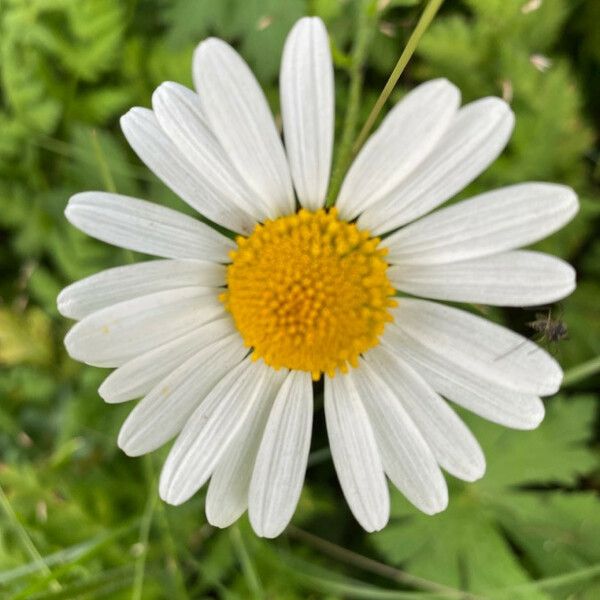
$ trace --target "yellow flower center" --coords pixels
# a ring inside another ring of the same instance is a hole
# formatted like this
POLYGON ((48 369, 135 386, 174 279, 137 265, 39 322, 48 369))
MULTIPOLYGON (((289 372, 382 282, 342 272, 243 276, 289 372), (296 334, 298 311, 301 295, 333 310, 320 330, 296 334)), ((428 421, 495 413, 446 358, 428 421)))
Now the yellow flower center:
POLYGON ((381 239, 370 237, 369 232, 359 230, 356 225, 338 220, 335 209, 312 213, 306 210, 257 225, 250 236, 237 238, 238 249, 231 252, 232 261, 227 270, 227 290, 221 297, 246 345, 253 348, 253 358, 260 358, 276 369, 282 367, 310 372, 316 381, 323 372, 333 376, 336 369, 347 373, 348 365, 357 366, 359 355, 377 344, 386 322, 393 320, 387 308, 396 305, 391 296, 395 293, 386 275, 385 249, 378 248, 381 239))

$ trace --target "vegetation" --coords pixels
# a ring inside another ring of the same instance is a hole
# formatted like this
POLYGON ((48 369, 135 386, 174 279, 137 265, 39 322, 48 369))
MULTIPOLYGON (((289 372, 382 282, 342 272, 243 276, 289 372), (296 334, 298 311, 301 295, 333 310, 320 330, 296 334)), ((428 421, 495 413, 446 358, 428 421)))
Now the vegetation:
MULTIPOLYGON (((466 485, 450 478, 451 498, 449 510, 433 518, 420 514, 394 493, 392 521, 382 533, 365 534, 346 509, 328 453, 322 409, 317 410, 308 477, 293 525, 274 542, 255 537, 245 520, 223 532, 207 525, 203 512, 203 491, 181 507, 167 506, 157 498, 157 477, 166 450, 142 459, 129 459, 118 450, 115 436, 130 406, 103 404, 96 391, 106 372, 71 361, 61 342, 70 324, 57 314, 55 299, 62 286, 96 271, 133 261, 134 255, 88 238, 69 225, 62 214, 70 194, 87 189, 114 191, 189 210, 139 163, 119 130, 118 117, 133 105, 149 106, 152 90, 165 79, 191 85, 190 60, 195 44, 210 34, 233 42, 255 71, 277 112, 277 79, 282 41, 294 21, 304 14, 320 14, 331 32, 336 68, 338 139, 355 139, 427 3, 411 0, 0 0, 0 590, 1 599, 314 598, 416 599, 445 598, 591 599, 600 598, 600 559, 598 393, 600 386, 600 173, 598 147, 600 124, 600 4, 594 0, 447 0, 424 35, 392 95, 393 102, 420 81, 443 75, 461 87, 465 102, 485 95, 505 96, 517 114, 516 130, 506 153, 461 196, 509 183, 532 180, 564 182, 578 190, 581 212, 568 227, 537 246, 576 265, 579 281, 577 291, 552 311, 568 325, 570 337, 551 348, 567 373, 561 394, 547 400, 548 416, 537 431, 516 433, 465 414, 487 455, 489 471, 481 482, 466 485)), ((488 316, 529 336, 534 311, 485 309, 488 316)))

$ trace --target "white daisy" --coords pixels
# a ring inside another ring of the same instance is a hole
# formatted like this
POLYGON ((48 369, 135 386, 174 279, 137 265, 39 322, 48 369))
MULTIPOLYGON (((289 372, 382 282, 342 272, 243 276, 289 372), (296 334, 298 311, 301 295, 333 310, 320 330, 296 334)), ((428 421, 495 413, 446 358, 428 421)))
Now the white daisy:
POLYGON ((70 356, 92 365, 116 368, 98 391, 110 403, 142 398, 121 428, 118 445, 130 456, 145 454, 176 438, 161 474, 160 493, 165 501, 180 505, 210 480, 206 500, 207 519, 216 526, 228 526, 246 510, 257 534, 276 537, 290 521, 301 492, 309 452, 313 410, 313 380, 324 377, 325 416, 333 459, 342 490, 357 520, 369 532, 385 526, 389 513, 388 477, 419 510, 432 514, 445 509, 449 498, 442 469, 468 482, 483 476, 486 465, 480 447, 447 400, 509 428, 536 428, 545 413, 540 397, 557 392, 563 373, 554 359, 531 342, 480 317, 440 303, 397 295, 396 291, 435 300, 509 306, 541 305, 565 297, 575 288, 574 270, 560 259, 516 248, 536 242, 566 224, 578 210, 574 191, 556 184, 526 183, 483 194, 427 215, 474 180, 503 151, 515 121, 508 104, 497 98, 486 98, 460 107, 460 91, 447 80, 430 81, 414 89, 394 107, 351 165, 333 211, 323 210, 329 181, 334 129, 334 79, 327 34, 319 18, 303 18, 289 34, 282 59, 280 86, 285 150, 262 91, 245 62, 225 42, 210 38, 199 45, 193 61, 195 92, 172 82, 163 84, 153 93, 152 110, 134 108, 121 119, 124 135, 147 166, 195 210, 240 236, 234 241, 196 219, 138 199, 101 192, 78 193, 69 202, 65 215, 76 227, 100 240, 163 259, 108 270, 68 286, 57 299, 61 314, 79 320, 64 340, 70 356))

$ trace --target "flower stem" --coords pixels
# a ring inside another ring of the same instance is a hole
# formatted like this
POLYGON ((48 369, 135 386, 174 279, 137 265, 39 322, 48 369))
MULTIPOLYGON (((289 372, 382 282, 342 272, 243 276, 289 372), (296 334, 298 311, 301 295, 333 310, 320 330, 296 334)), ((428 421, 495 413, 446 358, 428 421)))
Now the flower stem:
POLYGON ((230 529, 230 538, 235 552, 241 565, 248 586, 252 594, 252 597, 258 600, 265 599, 265 594, 260 579, 253 563, 249 552, 246 546, 241 532, 237 524, 230 529))
POLYGON ((391 580, 399 584, 434 593, 447 598, 456 598, 462 600, 483 600, 483 597, 434 582, 411 574, 357 553, 295 526, 289 525, 285 533, 290 537, 308 545, 320 552, 346 564, 391 580))
POLYGON ((429 0, 418 22, 392 72, 380 95, 375 103, 352 148, 352 155, 356 155, 366 140, 382 109, 415 51, 420 40, 436 15, 444 0, 429 0))
POLYGON ((352 156, 352 143, 356 130, 364 77, 364 65, 366 61, 369 46, 376 21, 376 7, 373 0, 361 0, 357 9, 358 13, 356 38, 352 50, 350 73, 350 83, 349 94, 338 155, 333 171, 326 203, 327 208, 333 205, 339 191, 346 170, 352 156))
POLYGON ((562 385, 563 388, 580 382, 600 372, 600 355, 594 358, 578 365, 566 371, 563 378, 562 385))
POLYGON ((360 150, 379 115, 385 103, 386 103, 404 70, 415 52, 420 41, 435 16, 445 0, 429 0, 429 1, 408 41, 398 61, 365 122, 352 148, 352 155, 355 155, 360 150))

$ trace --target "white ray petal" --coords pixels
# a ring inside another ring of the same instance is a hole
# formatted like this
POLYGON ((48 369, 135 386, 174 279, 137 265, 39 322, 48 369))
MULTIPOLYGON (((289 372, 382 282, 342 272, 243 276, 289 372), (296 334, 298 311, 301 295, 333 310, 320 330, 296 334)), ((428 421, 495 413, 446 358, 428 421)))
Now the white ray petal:
POLYGON ((351 370, 347 377, 351 379, 362 400, 370 419, 386 473, 394 485, 420 510, 428 514, 435 514, 445 509, 448 502, 448 495, 446 483, 434 455, 415 424, 389 387, 376 375, 368 364, 363 360, 357 368, 351 370))
POLYGON ((389 493, 379 450, 367 412, 350 378, 343 375, 338 375, 333 378, 325 376, 325 400, 324 404, 327 429, 333 461, 344 495, 352 512, 357 520, 365 530, 370 532, 382 529, 389 519, 389 493))
POLYGON ((220 203, 226 207, 232 204, 245 215, 249 215, 244 222, 244 233, 250 233, 257 221, 264 221, 268 213, 268 205, 261 204, 261 199, 251 192, 216 138, 210 129, 203 112, 198 94, 179 84, 171 82, 165 82, 154 92, 152 100, 156 116, 162 128, 181 152, 191 160, 196 167, 219 193, 220 203))
POLYGON ((191 329, 224 315, 224 307, 213 290, 207 292, 207 288, 186 287, 151 294, 116 304, 91 314, 73 326, 65 338, 65 346, 71 357, 95 366, 116 367, 167 342, 183 335, 191 329))
POLYGON ((201 350, 186 361, 151 390, 135 407, 122 426, 118 438, 119 447, 130 456, 139 456, 157 449, 176 435, 186 423, 193 412, 207 395, 225 374, 242 361, 247 352, 239 335, 235 333, 201 350))
POLYGON ((275 371, 260 362, 254 362, 248 357, 221 379, 191 416, 172 448, 162 470, 159 487, 160 496, 168 503, 178 505, 190 498, 208 479, 225 452, 252 412, 257 409, 261 400, 268 392, 270 384, 275 377, 275 371))
POLYGON ((546 183, 525 183, 506 187, 482 194, 442 209, 406 226, 385 239, 385 246, 390 250, 385 259, 391 264, 443 264, 486 256, 529 245, 542 239, 561 228, 572 219, 578 209, 577 196, 571 188, 561 185, 546 183))
POLYGON ((276 396, 287 374, 287 370, 281 369, 275 373, 272 380, 260 401, 229 446, 216 466, 211 477, 206 498, 205 508, 208 521, 214 526, 221 527, 227 527, 237 520, 248 507, 250 483, 256 458, 270 411, 276 396))
POLYGON ((305 17, 298 21, 288 35, 283 53, 280 75, 280 100, 286 150, 294 184, 300 203, 309 210, 316 210, 323 205, 329 181, 334 133, 334 85, 333 68, 327 32, 323 23, 318 17, 305 17))
POLYGON ((58 310, 64 316, 76 319, 80 319, 96 311, 121 302, 156 292, 189 286, 200 287, 212 287, 225 285, 225 266, 216 263, 194 260, 154 260, 105 270, 76 282, 63 289, 57 299, 58 310))
POLYGON ((98 390, 99 395, 108 403, 118 403, 142 397, 148 393, 161 381, 192 356, 204 348, 229 336, 237 331, 229 315, 224 318, 213 321, 192 329, 187 333, 149 351, 125 363, 110 374, 104 381, 98 390))
POLYGON ((437 392, 453 402, 488 420, 510 428, 527 430, 536 428, 544 418, 544 406, 540 398, 530 393, 525 393, 509 389, 480 376, 477 369, 471 370, 469 364, 464 365, 450 361, 446 355, 433 352, 414 339, 400 333, 381 343, 390 352, 398 355, 416 370, 437 392))
POLYGON ((210 227, 186 215, 162 206, 141 200, 116 194, 101 192, 84 192, 72 196, 65 210, 66 217, 75 226, 89 235, 109 244, 152 255, 168 258, 199 259, 218 262, 228 262, 228 252, 234 248, 234 243, 210 227))
POLYGON ((460 103, 460 91, 446 79, 436 79, 418 86, 398 102, 385 118, 377 130, 367 141, 348 171, 336 202, 336 207, 344 219, 351 220, 393 190, 428 156, 452 122, 460 103))
POLYGON ((289 169, 282 144, 264 94, 248 66, 235 50, 224 42, 215 38, 209 38, 200 44, 194 53, 193 75, 196 88, 200 96, 203 112, 210 127, 239 173, 254 192, 270 210, 270 218, 292 213, 294 209, 294 198, 289 169))
POLYGON ((449 406, 428 384, 417 372, 395 354, 388 351, 380 345, 366 353, 365 360, 376 374, 393 392, 419 430, 440 465, 454 476, 467 481, 473 481, 482 477, 485 471, 485 458, 477 440, 463 422, 449 406))
POLYGON ((388 277, 396 289, 407 293, 432 299, 502 306, 536 306, 552 303, 569 295, 575 288, 575 271, 568 263, 556 257, 531 251, 516 250, 486 257, 445 264, 419 265, 395 265, 388 269, 388 277))
POLYGON ((267 423, 254 466, 249 494, 249 518, 255 532, 260 536, 272 538, 280 534, 291 520, 299 499, 304 479, 310 446, 313 409, 312 382, 309 372, 291 371, 287 377, 276 398, 267 423))
POLYGON ((201 168, 191 160, 189 155, 181 151, 160 126, 154 113, 149 109, 134 107, 121 118, 121 128, 129 143, 139 157, 164 183, 193 208, 211 220, 229 229, 242 233, 250 232, 253 225, 253 219, 248 213, 232 202, 201 168))
POLYGON ((395 229, 429 212, 463 189, 490 165, 505 147, 514 126, 514 116, 508 105, 500 99, 489 97, 472 102, 459 110, 452 123, 433 150, 399 185, 370 207, 359 217, 358 225, 376 235, 395 229))
POLYGON ((528 339, 488 320, 455 308, 422 300, 401 298, 398 308, 391 310, 396 323, 387 326, 382 339, 387 339, 393 347, 403 347, 413 339, 415 346, 421 346, 438 361, 445 362, 450 366, 470 371, 484 381, 519 392, 536 395, 551 395, 559 389, 562 378, 562 371, 556 361, 545 351, 528 339))

